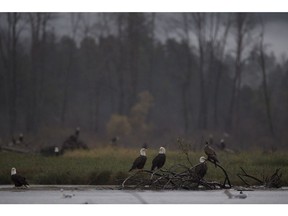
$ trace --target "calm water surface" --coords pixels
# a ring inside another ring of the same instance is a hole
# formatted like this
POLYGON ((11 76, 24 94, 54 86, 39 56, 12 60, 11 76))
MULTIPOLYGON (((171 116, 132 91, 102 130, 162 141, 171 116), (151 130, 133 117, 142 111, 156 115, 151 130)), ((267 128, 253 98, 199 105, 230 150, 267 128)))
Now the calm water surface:
MULTIPOLYGON (((288 204, 288 189, 284 188, 277 190, 265 190, 243 191, 248 197, 245 199, 238 199, 236 198, 230 199, 224 194, 224 190, 204 191, 149 191, 121 190, 108 188, 105 189, 97 187, 85 186, 32 186, 27 189, 15 189, 10 185, 5 186, 0 186, 0 204, 288 204)), ((239 194, 239 191, 232 189, 228 190, 234 195, 239 194)))

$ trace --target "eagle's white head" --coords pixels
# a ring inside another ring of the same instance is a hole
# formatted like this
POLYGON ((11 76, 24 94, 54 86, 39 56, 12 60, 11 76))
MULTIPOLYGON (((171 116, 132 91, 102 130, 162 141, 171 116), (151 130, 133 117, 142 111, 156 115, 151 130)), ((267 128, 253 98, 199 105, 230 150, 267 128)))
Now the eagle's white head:
POLYGON ((55 153, 59 153, 59 149, 56 145, 56 147, 54 147, 54 151, 55 153))
POLYGON ((159 154, 165 154, 166 152, 165 148, 164 147, 160 147, 159 152, 159 154))
POLYGON ((145 148, 141 148, 140 151, 140 155, 142 156, 146 156, 146 149, 145 148))
POLYGON ((203 156, 201 156, 199 160, 201 162, 199 163, 204 163, 207 159, 203 156))
POLYGON ((15 175, 16 173, 16 168, 13 167, 11 170, 11 175, 15 175))

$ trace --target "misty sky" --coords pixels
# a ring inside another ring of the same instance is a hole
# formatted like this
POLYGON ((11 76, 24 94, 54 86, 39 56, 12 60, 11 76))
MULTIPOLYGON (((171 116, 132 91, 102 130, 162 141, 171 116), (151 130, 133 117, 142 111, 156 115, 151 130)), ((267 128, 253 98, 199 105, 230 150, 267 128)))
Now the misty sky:
POLYGON ((269 19, 269 13, 267 16, 265 34, 265 42, 269 45, 269 49, 274 51, 278 58, 284 52, 287 56, 288 50, 288 13, 279 13, 277 14, 271 14, 269 19))
MULTIPOLYGON (((288 13, 263 13, 263 17, 265 24, 265 34, 264 39, 267 46, 267 50, 272 52, 273 51, 279 61, 282 55, 288 56, 288 41, 287 43, 288 35, 288 13)), ((68 14, 61 14, 61 17, 56 24, 55 29, 59 35, 59 36, 70 33, 70 26, 69 18, 68 14)), ((86 16, 89 23, 90 24, 94 23, 95 17, 92 12, 86 16)), ((163 30, 158 30, 159 35, 163 34, 163 30)), ((232 46, 233 41, 230 45, 232 46)))

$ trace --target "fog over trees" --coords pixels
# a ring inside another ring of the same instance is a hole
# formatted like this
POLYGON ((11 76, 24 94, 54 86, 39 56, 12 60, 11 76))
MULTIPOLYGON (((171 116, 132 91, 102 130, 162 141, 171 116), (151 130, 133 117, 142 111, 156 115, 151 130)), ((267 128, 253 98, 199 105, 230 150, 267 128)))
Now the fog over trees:
POLYGON ((139 147, 145 142, 150 146, 160 146, 177 147, 176 138, 181 136, 195 144, 195 148, 199 148, 202 140, 212 134, 216 143, 223 137, 231 147, 240 149, 255 147, 266 149, 285 148, 288 140, 288 61, 286 57, 276 58, 265 43, 265 23, 271 14, 250 13, 58 13, 0 13, 0 143, 5 144, 20 133, 24 133, 35 148, 63 141, 63 137, 72 133, 76 127, 80 127, 83 138, 91 146, 97 146, 106 141, 108 145, 112 137, 119 136, 119 145, 139 147))

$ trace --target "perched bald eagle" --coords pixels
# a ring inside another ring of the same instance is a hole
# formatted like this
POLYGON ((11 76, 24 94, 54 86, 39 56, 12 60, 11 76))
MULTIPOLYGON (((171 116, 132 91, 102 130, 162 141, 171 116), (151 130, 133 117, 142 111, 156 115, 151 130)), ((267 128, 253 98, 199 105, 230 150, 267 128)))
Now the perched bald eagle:
POLYGON ((206 144, 204 148, 204 151, 207 156, 208 156, 208 160, 214 163, 215 165, 216 168, 216 163, 219 163, 219 159, 218 161, 217 156, 215 150, 210 146, 209 145, 207 141, 206 144))
POLYGON ((141 148, 140 152, 140 156, 135 159, 131 168, 129 171, 129 172, 135 169, 143 169, 143 168, 145 164, 147 159, 146 154, 146 150, 145 148, 141 148))
POLYGON ((160 147, 159 152, 159 154, 153 159, 152 164, 151 171, 155 170, 153 169, 158 169, 162 168, 165 163, 166 159, 166 154, 165 156, 166 151, 164 147, 160 147))
POLYGON ((19 143, 23 143, 24 141, 24 136, 21 132, 19 135, 18 141, 19 139, 19 143))
POLYGON ((203 156, 201 156, 199 160, 200 162, 200 163, 196 165, 192 168, 194 171, 197 177, 200 181, 206 174, 208 169, 206 162, 207 159, 203 156))
POLYGON ((113 146, 117 146, 117 144, 120 138, 117 136, 116 136, 112 138, 111 141, 111 142, 113 146))
POLYGON ((24 141, 24 135, 21 133, 20 133, 18 138, 17 141, 13 135, 12 138, 12 143, 10 144, 15 145, 19 145, 23 143, 24 141))
POLYGON ((15 186, 15 187, 19 187, 24 186, 27 188, 29 184, 27 182, 25 178, 26 177, 23 177, 20 175, 16 173, 16 168, 13 167, 11 170, 11 179, 13 182, 15 186))
POLYGON ((70 135, 63 143, 61 149, 59 153, 62 154, 67 150, 84 149, 88 149, 88 147, 84 142, 79 139, 80 133, 80 129, 78 126, 75 130, 74 134, 70 135))

